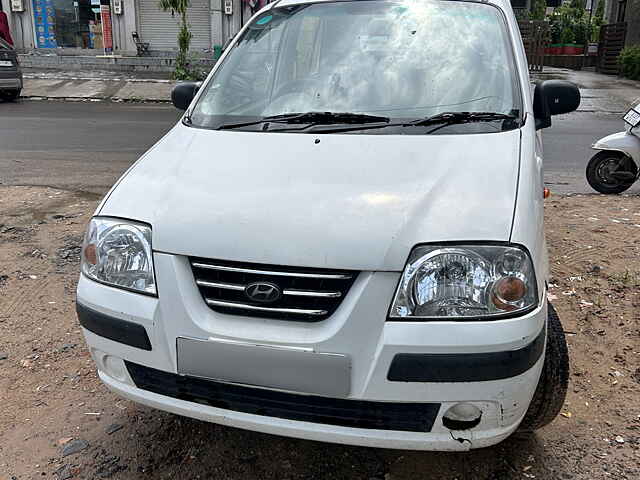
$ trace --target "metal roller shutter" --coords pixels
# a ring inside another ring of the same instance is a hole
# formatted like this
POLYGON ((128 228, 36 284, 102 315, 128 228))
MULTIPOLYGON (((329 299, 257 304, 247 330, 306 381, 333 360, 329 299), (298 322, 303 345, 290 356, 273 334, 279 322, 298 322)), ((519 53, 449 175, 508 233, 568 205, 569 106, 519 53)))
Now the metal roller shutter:
MULTIPOLYGON (((158 5, 158 0, 138 0, 139 34, 143 42, 149 42, 151 50, 177 50, 177 36, 179 29, 179 16, 172 17, 170 13, 162 11, 158 5)), ((191 0, 191 5, 188 10, 188 21, 191 26, 191 31, 193 35, 191 42, 191 50, 198 50, 211 48, 210 7, 210 0, 191 0)))

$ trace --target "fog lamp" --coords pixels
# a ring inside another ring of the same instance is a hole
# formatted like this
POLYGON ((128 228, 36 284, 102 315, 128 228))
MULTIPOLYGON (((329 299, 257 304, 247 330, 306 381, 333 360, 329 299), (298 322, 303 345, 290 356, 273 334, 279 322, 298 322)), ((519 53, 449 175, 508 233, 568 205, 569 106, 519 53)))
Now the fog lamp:
POLYGON ((457 403, 448 409, 443 416, 443 426, 452 430, 465 430, 473 428, 479 424, 482 416, 482 411, 474 405, 470 403, 457 403))

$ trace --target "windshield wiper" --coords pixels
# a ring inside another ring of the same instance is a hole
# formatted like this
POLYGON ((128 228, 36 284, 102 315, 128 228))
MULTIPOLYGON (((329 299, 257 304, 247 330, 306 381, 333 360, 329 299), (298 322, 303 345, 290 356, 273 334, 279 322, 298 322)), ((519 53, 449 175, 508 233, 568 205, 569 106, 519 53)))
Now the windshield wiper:
POLYGON ((221 130, 238 128, 266 123, 304 124, 317 125, 348 124, 385 123, 391 121, 388 117, 346 112, 315 112, 283 114, 267 116, 255 121, 231 124, 224 124, 217 128, 221 130))
POLYGON ((444 124, 448 125, 475 122, 488 122, 500 120, 514 120, 518 117, 516 115, 491 112, 443 112, 432 116, 404 123, 405 126, 426 126, 438 124, 444 124))
POLYGON ((424 134, 430 134, 442 128, 455 124, 463 124, 477 122, 491 122, 503 120, 508 120, 515 121, 518 117, 517 115, 492 112, 444 112, 432 116, 409 121, 397 122, 388 122, 370 125, 347 126, 318 130, 314 130, 314 133, 336 133, 361 130, 367 130, 390 127, 409 127, 439 125, 435 127, 424 134))

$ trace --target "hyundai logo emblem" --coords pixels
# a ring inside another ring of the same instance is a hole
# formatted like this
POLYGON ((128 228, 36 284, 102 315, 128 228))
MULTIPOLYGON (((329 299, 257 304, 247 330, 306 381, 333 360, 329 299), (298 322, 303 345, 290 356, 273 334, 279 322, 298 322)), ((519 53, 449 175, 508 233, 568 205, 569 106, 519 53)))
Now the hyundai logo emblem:
POLYGON ((255 282, 246 286, 245 291, 245 295, 252 301, 260 303, 273 303, 280 299, 282 295, 280 288, 274 284, 266 282, 255 282))

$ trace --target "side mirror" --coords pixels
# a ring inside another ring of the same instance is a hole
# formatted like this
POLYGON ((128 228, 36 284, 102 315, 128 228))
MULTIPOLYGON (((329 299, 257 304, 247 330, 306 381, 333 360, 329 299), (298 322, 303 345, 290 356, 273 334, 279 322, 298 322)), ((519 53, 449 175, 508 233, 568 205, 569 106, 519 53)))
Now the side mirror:
POLYGON ((172 104, 178 109, 182 110, 186 110, 195 96, 203 82, 179 82, 173 89, 171 93, 172 104))
POLYGON ((533 106, 536 129, 546 128, 551 126, 551 116, 561 114, 568 113, 576 110, 580 104, 580 93, 578 87, 574 84, 570 82, 562 80, 548 80, 536 84, 534 95, 533 106))

